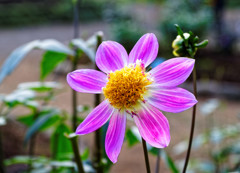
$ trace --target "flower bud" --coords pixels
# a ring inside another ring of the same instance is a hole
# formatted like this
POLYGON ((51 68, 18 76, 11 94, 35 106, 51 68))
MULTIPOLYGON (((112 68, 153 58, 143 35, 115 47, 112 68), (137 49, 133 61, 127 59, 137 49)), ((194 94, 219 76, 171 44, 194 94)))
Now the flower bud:
POLYGON ((192 57, 193 58, 196 53, 196 52, 198 48, 202 48, 206 46, 208 44, 208 40, 205 40, 199 43, 198 42, 199 38, 192 33, 191 31, 188 33, 184 33, 178 25, 175 25, 177 29, 178 33, 177 37, 176 38, 172 43, 173 52, 174 56, 188 57, 192 57))
MULTIPOLYGON (((173 40, 172 45, 173 49, 177 48, 183 44, 184 42, 183 38, 179 35, 178 35, 174 41, 173 40)), ((184 33, 183 35, 186 40, 190 37, 190 34, 188 33, 184 33)))
MULTIPOLYGON (((174 56, 181 56, 186 53, 183 52, 185 52, 184 49, 184 40, 179 34, 174 41, 172 43, 173 52, 174 56)), ((184 33, 183 35, 186 40, 190 37, 190 34, 188 33, 184 33)))

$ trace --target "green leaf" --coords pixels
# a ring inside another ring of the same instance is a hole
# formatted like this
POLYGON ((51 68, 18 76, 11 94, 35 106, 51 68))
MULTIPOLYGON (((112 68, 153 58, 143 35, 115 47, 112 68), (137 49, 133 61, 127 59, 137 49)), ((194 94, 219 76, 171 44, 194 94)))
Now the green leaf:
POLYGON ((89 155, 89 149, 87 148, 86 147, 84 151, 81 155, 81 158, 83 161, 88 159, 89 155))
POLYGON ((64 133, 70 133, 70 129, 65 124, 61 123, 56 129, 54 133, 52 134, 51 139, 51 148, 52 154, 54 159, 59 160, 69 160, 73 156, 73 152, 70 140, 64 136, 64 133))
POLYGON ((192 48, 188 48, 186 49, 190 56, 191 57, 195 56, 194 55, 194 53, 192 49, 192 48))
POLYGON ((159 148, 151 147, 147 150, 150 152, 150 153, 156 156, 158 155, 160 149, 159 148))
POLYGON ((23 45, 15 49, 7 58, 4 62, 0 70, 0 83, 2 82, 7 75, 11 74, 11 73, 18 65, 27 54, 38 45, 39 41, 37 40, 30 42, 23 45))
POLYGON ((34 122, 32 126, 28 129, 24 138, 24 144, 26 144, 33 135, 37 133, 35 132, 38 132, 40 129, 45 127, 46 129, 46 124, 48 124, 48 122, 51 118, 57 114, 58 114, 58 111, 56 110, 52 111, 48 113, 47 113, 43 116, 38 117, 34 122))
MULTIPOLYGON (((160 151, 161 155, 161 156, 172 173, 179 173, 179 171, 176 166, 172 159, 171 158, 164 150, 165 149, 161 149, 161 151, 160 151)), ((159 152, 160 149, 158 148, 154 148, 156 147, 149 146, 148 149, 148 151, 152 154, 156 156, 160 153, 159 152)))
MULTIPOLYGON (((58 123, 62 118, 61 117, 59 114, 54 114, 56 115, 51 116, 46 123, 44 123, 41 127, 40 129, 39 127, 39 131, 43 131, 46 130, 51 127, 58 123)), ((20 122, 28 127, 32 126, 36 120, 35 117, 35 116, 32 112, 31 114, 20 116, 16 119, 20 122)), ((39 113, 38 117, 44 116, 50 113, 52 112, 50 111, 56 111, 54 110, 49 110, 47 111, 43 111, 39 113)))
POLYGON ((23 104, 27 102, 36 97, 36 95, 34 91, 28 90, 17 90, 13 92, 5 97, 4 97, 3 101, 4 101, 6 105, 12 108, 19 104, 23 104))
POLYGON ((48 92, 54 89, 59 89, 61 88, 61 84, 57 82, 24 82, 26 83, 21 83, 18 85, 18 89, 21 90, 31 90, 39 92, 48 92))
POLYGON ((172 173, 179 173, 179 171, 176 166, 174 162, 168 154, 162 149, 161 151, 161 155, 163 159, 172 173))
POLYGON ((54 161, 50 162, 50 165, 56 167, 65 167, 72 168, 76 167, 76 163, 73 161, 68 161, 70 160, 66 161, 54 161))
POLYGON ((180 35, 181 36, 184 41, 185 39, 185 38, 183 34, 183 32, 179 25, 177 24, 175 24, 176 30, 177 28, 178 35, 180 35))
MULTIPOLYGON (((24 125, 28 126, 28 127, 33 125, 36 120, 35 117, 34 119, 35 113, 33 112, 30 114, 24 115, 17 117, 17 120, 24 124, 24 125)), ((40 117, 48 114, 52 112, 53 111, 57 111, 54 109, 44 109, 38 113, 38 117, 40 117)))
POLYGON ((131 147, 138 143, 140 141, 138 139, 132 131, 131 129, 127 129, 126 134, 126 136, 125 136, 129 147, 131 147))
POLYGON ((78 48, 78 50, 80 50, 86 54, 93 63, 95 60, 95 50, 89 47, 87 43, 88 42, 83 41, 85 40, 79 39, 73 39, 71 42, 72 45, 78 48))
POLYGON ((179 34, 184 41, 185 46, 188 47, 188 41, 185 39, 184 34, 182 30, 178 24, 175 24, 176 30, 177 28, 178 36, 179 34))
POLYGON ((70 55, 74 55, 73 51, 61 43, 56 40, 52 39, 48 39, 44 40, 35 40, 25 44, 15 49, 7 58, 0 69, 0 83, 4 80, 7 75, 11 74, 11 73, 19 64, 26 56, 30 51, 37 48, 40 49, 49 51, 62 53, 70 55))
POLYGON ((199 41, 199 37, 197 36, 195 36, 193 40, 193 43, 195 43, 199 41))
POLYGON ((23 124, 29 127, 30 126, 34 123, 34 114, 27 114, 29 115, 25 115, 17 117, 17 120, 23 124))
POLYGON ((44 131, 51 127, 52 127, 57 124, 57 123, 61 121, 62 118, 61 117, 59 114, 54 114, 56 115, 51 116, 46 123, 45 122, 39 130, 42 131, 44 131))
POLYGON ((56 40, 52 39, 48 39, 44 40, 40 40, 38 44, 35 48, 36 48, 49 51, 63 53, 69 55, 74 55, 74 52, 70 49, 60 42, 56 40))
POLYGON ((29 164, 29 160, 31 159, 35 162, 42 163, 44 163, 48 162, 48 159, 44 157, 37 157, 21 156, 17 156, 7 159, 4 160, 5 165, 8 166, 16 164, 29 164))
POLYGON ((67 58, 67 55, 63 53, 48 51, 43 55, 43 58, 41 62, 41 75, 40 77, 42 80, 48 76, 46 75, 48 75, 54 70, 56 66, 67 58))
POLYGON ((2 101, 10 108, 13 108, 19 105, 21 105, 29 108, 34 110, 39 106, 37 102, 32 100, 32 99, 36 98, 36 95, 34 91, 28 90, 17 90, 4 97, 3 97, 2 101))
POLYGON ((208 44, 208 40, 205 40, 201 42, 194 45, 195 47, 199 48, 203 48, 207 46, 208 44))
POLYGON ((222 148, 218 151, 213 153, 213 158, 217 161, 219 162, 217 163, 222 163, 220 162, 224 163, 229 156, 232 155, 239 155, 240 153, 240 148, 239 146, 240 142, 235 142, 227 146, 222 148))

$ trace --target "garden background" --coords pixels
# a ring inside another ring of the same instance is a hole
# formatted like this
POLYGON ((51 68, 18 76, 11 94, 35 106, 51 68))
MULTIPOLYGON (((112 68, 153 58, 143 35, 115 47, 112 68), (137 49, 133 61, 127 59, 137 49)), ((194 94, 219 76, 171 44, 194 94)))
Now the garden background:
MULTIPOLYGON (((144 33, 152 32, 157 35, 160 48, 156 64, 173 57, 171 45, 177 34, 174 24, 179 24, 184 32, 193 31, 201 40, 208 39, 210 44, 204 49, 199 50, 196 56, 196 62, 198 85, 198 101, 196 123, 193 146, 191 155, 189 172, 219 172, 239 170, 240 140, 239 136, 240 128, 239 124, 240 116, 240 1, 236 0, 185 0, 176 1, 172 0, 121 0, 117 1, 105 0, 82 0, 79 5, 79 36, 85 40, 100 31, 104 33, 104 40, 114 40, 122 44, 129 52, 136 42, 144 33)), ((0 0, 0 63, 2 64, 14 49, 26 43, 36 40, 55 39, 67 46, 74 36, 73 17, 73 3, 69 0, 54 0, 50 1, 44 0, 0 0)), ((191 109, 178 114, 164 113, 169 120, 171 131, 171 144, 161 153, 160 166, 160 172, 173 172, 177 169, 181 170, 185 156, 191 123, 191 109)), ((17 106, 13 106, 8 114, 7 123, 2 123, 1 129, 2 135, 3 154, 5 160, 29 154, 29 144, 23 144, 29 127, 20 117, 29 114, 29 109, 20 104, 17 106)), ((0 94, 8 95, 18 88, 20 83, 41 81, 41 65, 45 50, 35 49, 29 53, 12 73, 4 79, 0 86, 0 94)), ((54 94, 47 104, 59 108, 65 112, 67 117, 71 114, 71 88, 67 85, 66 76, 72 69, 70 61, 65 59, 57 66, 53 72, 47 76, 43 81, 55 81, 59 84, 53 86, 54 94)), ((145 165, 141 144, 130 140, 132 134, 128 133, 117 163, 111 167, 110 172, 115 173, 145 172, 145 165)), ((36 134, 34 155, 52 158, 51 141, 56 123, 36 134)), ((94 94, 77 93, 79 117, 86 117, 87 113, 94 107, 94 94)), ((93 158, 94 142, 94 133, 82 136, 79 141, 80 151, 87 154, 86 158, 93 158), (84 150, 89 147, 89 151, 84 150)), ((5 172, 22 172, 27 169, 28 164, 13 164, 15 161, 9 160, 13 165, 7 167, 5 172)), ((95 64, 84 54, 79 61, 78 68, 95 68, 95 64)), ((155 171, 158 153, 149 154, 151 169, 155 171)), ((192 91, 191 77, 182 87, 192 91)), ((71 128, 71 121, 66 119, 66 123, 71 128)), ((135 124, 128 121, 129 127, 135 124)))

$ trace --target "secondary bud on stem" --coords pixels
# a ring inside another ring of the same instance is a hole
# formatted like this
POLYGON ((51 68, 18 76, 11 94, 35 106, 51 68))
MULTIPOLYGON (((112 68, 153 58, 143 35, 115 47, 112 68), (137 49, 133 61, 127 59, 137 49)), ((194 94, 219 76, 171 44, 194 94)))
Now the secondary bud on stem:
POLYGON ((199 43, 198 44, 199 39, 198 36, 194 36, 194 35, 191 31, 188 33, 183 33, 182 29, 176 24, 175 26, 176 26, 178 33, 178 34, 176 38, 172 43, 173 52, 174 56, 189 57, 194 57, 198 48, 202 48, 207 46, 208 42, 208 40, 205 40, 199 43))

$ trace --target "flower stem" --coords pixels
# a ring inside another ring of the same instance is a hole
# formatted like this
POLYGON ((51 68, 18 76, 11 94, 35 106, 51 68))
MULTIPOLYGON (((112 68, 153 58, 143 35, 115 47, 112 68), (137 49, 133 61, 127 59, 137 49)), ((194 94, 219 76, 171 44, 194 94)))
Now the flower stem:
POLYGON ((5 173, 4 157, 3 149, 3 145, 2 140, 3 142, 2 137, 2 126, 0 126, 0 171, 1 173, 5 173))
MULTIPOLYGON (((72 90, 72 127, 73 131, 75 131, 77 127, 77 92, 74 90, 72 90)), ((73 4, 74 6, 74 38, 78 38, 79 36, 79 13, 78 8, 79 0, 75 0, 73 4)), ((75 51, 75 55, 72 62, 72 71, 76 70, 77 69, 78 55, 76 47, 75 49, 74 47, 75 51)))
MULTIPOLYGON (((72 130, 75 131, 77 127, 77 92, 74 90, 72 90, 72 130)), ((77 63, 73 62, 72 71, 76 70, 77 63)))
POLYGON ((148 156, 147 145, 146 147, 146 142, 142 137, 142 144, 144 152, 145 162, 147 173, 151 173, 150 168, 149 160, 148 156))
MULTIPOLYGON (((96 167, 97 173, 103 173, 103 168, 101 162, 102 155, 101 146, 101 128, 95 131, 95 149, 96 147, 95 152, 94 165, 95 169, 96 167)), ((95 107, 100 104, 100 94, 95 94, 95 104, 94 102, 95 107)), ((97 67, 94 69, 98 69, 97 67)))
MULTIPOLYGON (((30 140, 29 145, 29 149, 28 153, 29 157, 28 172, 31 172, 32 168, 32 160, 33 160, 32 158, 34 155, 35 146, 37 133, 35 133, 30 140)), ((33 119, 36 120, 39 116, 39 110, 35 110, 34 112, 34 116, 33 119)))
MULTIPOLYGON (((101 162, 102 158, 101 136, 101 128, 95 131, 95 142, 96 148, 94 162, 95 160, 95 164, 94 165, 97 171, 97 173, 103 173, 104 171, 103 172, 103 167, 101 162)), ((95 94, 95 101, 94 105, 95 107, 99 105, 101 100, 100 95, 101 94, 95 94)), ((103 35, 102 34, 98 34, 97 37, 97 44, 96 48, 98 48, 98 46, 102 43, 102 39, 103 35)), ((96 64, 94 69, 99 70, 96 64)))
POLYGON ((160 171, 161 157, 161 149, 158 149, 157 159, 156 164, 155 173, 159 173, 160 171))
POLYGON ((28 153, 29 157, 28 170, 28 172, 31 172, 32 168, 32 160, 33 160, 35 145, 36 135, 37 134, 33 135, 30 141, 29 145, 29 149, 28 153))
POLYGON ((78 136, 69 136, 68 138, 70 139, 74 153, 75 161, 77 165, 78 169, 78 172, 80 173, 84 173, 84 169, 83 167, 81 158, 80 153, 78 148, 77 137, 78 136))
POLYGON ((101 143, 101 128, 96 131, 95 132, 95 143, 96 147, 95 156, 94 162, 95 161, 94 165, 95 169, 96 167, 97 173, 103 173, 103 169, 101 161, 102 156, 101 143))
POLYGON ((73 22, 74 28, 74 38, 78 38, 79 36, 79 11, 78 7, 79 9, 80 0, 74 0, 73 4, 74 8, 74 15, 73 13, 74 17, 74 24, 73 22))
MULTIPOLYGON (((192 116, 191 129, 190 133, 190 137, 188 147, 187 153, 184 166, 183 171, 183 173, 185 173, 187 169, 188 164, 191 151, 191 149, 193 138, 195 125, 196 111, 196 103, 193 107, 192 116)), ((193 72, 193 84, 194 94, 197 99, 197 90, 196 75, 196 67, 194 67, 193 72)))

